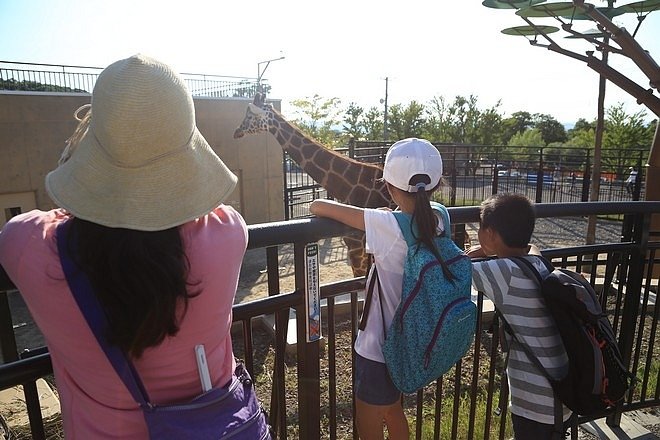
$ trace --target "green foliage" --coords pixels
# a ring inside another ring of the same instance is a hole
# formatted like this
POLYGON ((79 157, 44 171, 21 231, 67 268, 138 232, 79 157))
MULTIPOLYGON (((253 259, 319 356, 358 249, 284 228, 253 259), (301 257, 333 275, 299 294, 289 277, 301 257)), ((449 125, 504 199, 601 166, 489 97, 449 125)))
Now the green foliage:
POLYGON ((364 115, 362 119, 361 124, 364 134, 366 140, 372 140, 383 139, 384 127, 383 113, 375 107, 371 107, 364 115))
POLYGON ((606 110, 605 128, 603 143, 604 148, 613 148, 634 149, 650 147, 652 139, 649 132, 644 124, 644 118, 647 112, 639 111, 633 114, 627 114, 623 108, 623 104, 621 103, 611 107, 606 110))
POLYGON ((362 108, 358 106, 354 103, 350 103, 346 111, 345 115, 343 119, 343 123, 344 134, 345 134, 356 139, 361 139, 364 134, 364 127, 360 122, 363 116, 364 112, 362 108))
POLYGON ((292 105, 296 108, 296 112, 298 116, 295 121, 301 130, 320 142, 322 144, 330 148, 334 148, 340 144, 341 134, 336 129, 340 122, 339 111, 340 99, 335 97, 326 99, 316 94, 312 97, 293 101, 292 105))
POLYGON ((452 103, 448 103, 444 97, 434 97, 430 102, 426 110, 427 117, 425 129, 425 137, 434 142, 465 143, 491 145, 501 143, 503 130, 502 116, 499 112, 500 101, 492 108, 480 109, 477 97, 471 95, 467 98, 457 95, 452 103))
POLYGON ((532 129, 528 129, 523 132, 515 134, 511 138, 508 143, 509 146, 518 146, 522 147, 535 146, 542 147, 546 145, 539 130, 535 128, 532 129))
POLYGON ((400 104, 391 105, 388 117, 388 128, 389 138, 394 139, 401 139, 411 137, 423 137, 423 131, 425 123, 424 112, 424 106, 413 100, 405 107, 400 104))
POLYGON ((17 81, 13 79, 0 79, 0 90, 10 90, 33 91, 58 92, 87 93, 87 90, 77 89, 73 89, 69 87, 41 83, 33 81, 17 81))
POLYGON ((533 127, 533 120, 532 116, 529 112, 523 111, 519 111, 512 114, 511 117, 507 118, 503 121, 504 125, 504 129, 503 138, 504 143, 508 143, 513 136, 521 133, 528 129, 533 127))
POLYGON ((547 144, 555 142, 565 142, 567 139, 566 131, 563 125, 550 115, 538 113, 534 115, 534 122, 533 127, 540 131, 543 141, 547 144))

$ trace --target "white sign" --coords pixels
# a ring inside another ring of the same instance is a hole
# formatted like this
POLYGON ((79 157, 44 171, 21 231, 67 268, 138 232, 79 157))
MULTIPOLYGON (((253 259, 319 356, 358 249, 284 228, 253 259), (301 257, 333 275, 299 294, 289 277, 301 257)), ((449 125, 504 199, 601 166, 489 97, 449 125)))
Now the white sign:
POLYGON ((306 276, 305 295, 306 316, 307 342, 313 342, 322 339, 321 328, 321 309, 320 298, 319 275, 319 247, 317 243, 312 243, 305 246, 305 270, 306 276))

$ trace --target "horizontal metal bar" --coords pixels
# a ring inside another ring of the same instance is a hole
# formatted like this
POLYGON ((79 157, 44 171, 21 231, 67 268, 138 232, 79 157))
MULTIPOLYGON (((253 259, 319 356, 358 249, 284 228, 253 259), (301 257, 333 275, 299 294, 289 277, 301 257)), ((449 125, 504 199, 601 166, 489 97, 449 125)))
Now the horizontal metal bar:
POLYGON ((31 382, 49 372, 52 372, 52 364, 49 352, 28 358, 6 364, 0 365, 0 390, 6 389, 24 383, 31 382))

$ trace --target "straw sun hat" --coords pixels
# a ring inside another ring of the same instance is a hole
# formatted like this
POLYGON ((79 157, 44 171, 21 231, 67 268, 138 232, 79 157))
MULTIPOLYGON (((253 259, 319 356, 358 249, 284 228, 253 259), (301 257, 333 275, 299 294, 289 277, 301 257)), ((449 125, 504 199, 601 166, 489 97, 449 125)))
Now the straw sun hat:
POLYGON ((99 76, 93 91, 89 126, 76 145, 74 141, 70 142, 60 161, 61 165, 46 176, 46 188, 53 201, 76 217, 109 227, 118 227, 146 231, 162 230, 179 225, 208 213, 225 200, 235 187, 237 179, 210 147, 195 125, 195 113, 192 99, 182 79, 167 65, 141 54, 111 64, 99 76))

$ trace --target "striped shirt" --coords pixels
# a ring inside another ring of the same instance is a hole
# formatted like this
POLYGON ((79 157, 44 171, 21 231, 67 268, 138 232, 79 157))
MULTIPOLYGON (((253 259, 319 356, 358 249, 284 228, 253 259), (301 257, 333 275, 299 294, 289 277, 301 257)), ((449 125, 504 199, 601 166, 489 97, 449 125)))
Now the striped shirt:
MULTIPOLYGON (((559 334, 540 294, 537 279, 530 279, 512 260, 504 258, 473 262, 473 284, 476 289, 484 293, 504 316, 519 340, 530 348, 551 377, 562 377, 568 367, 568 359, 559 334)), ((513 414, 541 423, 554 424, 554 403, 553 392, 549 382, 528 357, 518 342, 514 340, 510 344, 510 352, 507 371, 510 394, 510 409, 513 414)), ((529 258, 544 277, 549 272, 538 258, 531 256, 529 258)), ((571 415, 570 410, 564 406, 563 411, 565 421, 571 415)))

